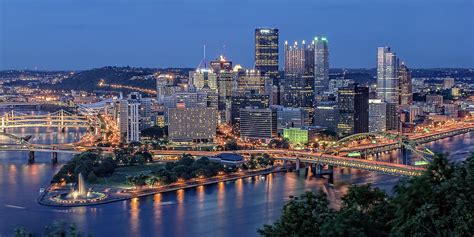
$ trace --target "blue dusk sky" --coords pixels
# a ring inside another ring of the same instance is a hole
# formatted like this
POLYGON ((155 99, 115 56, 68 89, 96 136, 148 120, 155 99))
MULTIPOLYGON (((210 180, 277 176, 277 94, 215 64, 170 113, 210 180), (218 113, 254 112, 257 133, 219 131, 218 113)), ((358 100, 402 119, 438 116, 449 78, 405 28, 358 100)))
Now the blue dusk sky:
MULTIPOLYGON (((74 69, 87 69, 109 65, 147 67, 196 67, 202 58, 203 44, 207 46, 208 59, 212 59, 224 52, 231 61, 252 68, 254 56, 254 28, 259 27, 272 27, 280 29, 280 45, 285 41, 308 40, 317 35, 328 36, 330 51, 330 67, 363 68, 375 68, 377 46, 390 46, 409 67, 423 68, 438 67, 474 67, 474 0, 259 0, 0 0, 0 69, 37 69, 41 70, 74 69)), ((280 62, 283 55, 280 49, 280 62)))

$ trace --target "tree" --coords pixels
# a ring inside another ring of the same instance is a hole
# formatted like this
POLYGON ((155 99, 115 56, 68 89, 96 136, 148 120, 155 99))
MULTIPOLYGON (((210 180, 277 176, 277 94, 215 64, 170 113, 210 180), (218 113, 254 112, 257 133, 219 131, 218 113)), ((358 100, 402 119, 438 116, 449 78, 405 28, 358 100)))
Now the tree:
POLYGON ((148 178, 146 182, 148 184, 146 185, 153 186, 157 185, 160 181, 160 179, 159 178, 155 176, 152 176, 148 178))
POLYGON ((449 164, 446 154, 440 154, 435 157, 423 175, 406 180, 402 180, 395 188, 395 192, 392 198, 388 197, 383 191, 370 185, 354 186, 350 187, 347 194, 342 198, 342 206, 339 211, 322 209, 321 205, 325 204, 327 209, 328 200, 319 200, 317 205, 312 204, 315 194, 309 195, 305 194, 299 199, 293 198, 284 206, 282 217, 272 225, 266 225, 258 232, 265 236, 305 236, 309 235, 314 236, 474 236, 474 154, 460 164, 449 164), (309 224, 307 220, 318 224, 313 226, 309 224))
POLYGON ((21 228, 17 228, 14 230, 15 236, 16 237, 32 237, 33 235, 33 234, 29 232, 24 228, 23 227, 21 228))
POLYGON ((53 225, 45 227, 45 232, 44 236, 47 237, 56 237, 61 236, 74 237, 78 237, 83 236, 83 233, 79 232, 75 224, 69 224, 63 221, 57 221, 52 224, 53 225))
POLYGON ((290 201, 284 206, 282 215, 273 225, 264 225, 263 229, 258 229, 258 233, 264 236, 284 237, 291 236, 299 236, 303 237, 308 236, 319 236, 321 226, 330 219, 334 219, 334 211, 329 208, 329 202, 325 193, 321 190, 315 194, 311 192, 307 192, 299 197, 290 197, 290 201))
POLYGON ((357 186, 354 185, 350 187, 347 194, 342 199, 342 209, 336 214, 335 218, 328 221, 321 228, 321 236, 388 236, 391 227, 387 224, 393 217, 393 209, 388 201, 388 197, 386 193, 377 188, 373 188, 369 183, 365 185, 357 186))
POLYGON ((435 157, 429 166, 427 170, 422 176, 413 178, 396 186, 393 202, 395 210, 395 218, 391 223, 393 227, 392 232, 398 236, 404 235, 409 236, 417 235, 422 236, 474 236, 474 230, 474 154, 461 164, 454 165, 449 163, 446 154, 440 154, 435 157))
POLYGON ((237 141, 234 139, 232 139, 225 143, 225 147, 224 145, 225 150, 238 150, 239 148, 237 141))

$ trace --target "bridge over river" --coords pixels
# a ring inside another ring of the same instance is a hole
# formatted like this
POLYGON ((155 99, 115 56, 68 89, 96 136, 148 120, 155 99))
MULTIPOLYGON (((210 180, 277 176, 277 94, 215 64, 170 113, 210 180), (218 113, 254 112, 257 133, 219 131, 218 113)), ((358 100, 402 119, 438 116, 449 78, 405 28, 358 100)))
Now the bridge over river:
MULTIPOLYGON (((404 145, 391 140, 381 144, 373 144, 342 149, 336 153, 332 151, 318 152, 286 150, 272 149, 242 150, 231 151, 231 152, 247 156, 254 154, 267 154, 284 163, 288 162, 292 162, 296 164, 296 168, 299 169, 300 163, 311 164, 316 164, 320 171, 322 164, 332 171, 333 166, 352 168, 377 172, 401 176, 416 176, 421 174, 425 168, 406 165, 355 158, 346 157, 349 152, 359 152, 367 154, 374 154, 399 149, 404 145)), ((14 151, 23 150, 29 152, 29 160, 33 161, 35 152, 51 152, 53 162, 57 162, 57 153, 70 153, 74 154, 89 150, 101 149, 107 153, 112 153, 112 148, 85 147, 72 144, 50 145, 22 143, 16 144, 6 144, 0 145, 0 151, 14 151)), ((461 126, 456 126, 437 131, 431 133, 407 135, 404 139, 409 139, 409 142, 417 141, 423 143, 469 132, 474 130, 474 123, 466 123, 461 126)), ((166 150, 151 150, 152 154, 164 156, 178 156, 185 153, 195 156, 215 156, 223 152, 219 151, 200 151, 166 150)))

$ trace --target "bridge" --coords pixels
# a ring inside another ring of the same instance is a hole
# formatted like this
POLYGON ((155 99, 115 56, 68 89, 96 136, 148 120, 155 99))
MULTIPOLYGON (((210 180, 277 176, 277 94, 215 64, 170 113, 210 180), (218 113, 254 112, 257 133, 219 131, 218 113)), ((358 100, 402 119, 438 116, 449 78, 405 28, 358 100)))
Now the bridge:
MULTIPOLYGON (((396 164, 387 162, 372 161, 326 154, 318 152, 317 153, 302 151, 267 149, 260 150, 238 150, 232 151, 232 153, 247 156, 255 154, 267 154, 276 159, 284 162, 288 161, 296 163, 296 169, 299 171, 300 163, 326 165, 331 167, 335 166, 340 167, 359 169, 400 176, 419 176, 424 170, 424 168, 407 165, 396 164)), ((151 150, 152 154, 156 155, 171 156, 178 156, 184 154, 189 154, 193 156, 215 156, 223 152, 213 151, 189 151, 167 150, 151 150)))
POLYGON ((90 128, 96 126, 98 122, 95 117, 91 116, 78 115, 68 112, 64 110, 60 110, 52 113, 40 114, 29 114, 21 113, 13 110, 9 112, 4 114, 0 118, 0 130, 3 131, 8 128, 16 128, 39 127, 58 127, 59 129, 70 128, 90 128))
MULTIPOLYGON (((402 135, 394 134, 358 134, 341 140, 340 143, 354 141, 381 136, 391 139, 387 142, 382 144, 373 144, 341 149, 337 154, 328 151, 320 152, 269 149, 251 150, 237 150, 231 152, 245 156, 249 156, 253 154, 267 154, 284 163, 288 162, 292 162, 296 164, 296 169, 299 170, 300 163, 311 164, 316 164, 316 171, 324 174, 323 165, 328 167, 327 172, 332 174, 332 170, 333 166, 359 169, 400 176, 419 176, 425 168, 406 165, 355 158, 347 157, 347 152, 364 152, 367 154, 374 154, 386 151, 403 148, 413 149, 421 154, 433 154, 431 152, 419 144, 472 131, 474 131, 474 124, 465 124, 465 126, 456 127, 446 130, 423 134, 402 135)), ((0 150, 11 150, 16 151, 20 150, 29 151, 29 161, 34 160, 34 152, 51 152, 53 161, 57 160, 57 153, 70 153, 74 154, 89 150, 99 149, 96 147, 83 147, 72 144, 56 145, 26 144, 19 142, 16 144, 8 144, 0 145, 0 150)), ((152 154, 166 156, 179 156, 185 153, 194 156, 215 156, 221 153, 220 151, 197 151, 175 150, 151 150, 152 154)), ((24 141, 25 138, 10 136, 18 141, 24 141)), ((110 148, 103 148, 106 152, 111 153, 110 148)))
POLYGON ((338 144, 344 144, 365 139, 371 139, 375 141, 376 137, 382 137, 388 139, 388 141, 380 144, 370 144, 366 145, 356 144, 356 147, 345 147, 338 150, 339 154, 347 155, 349 153, 358 152, 365 156, 376 155, 385 152, 401 149, 403 154, 406 155, 406 150, 410 150, 417 155, 430 162, 430 158, 435 154, 423 145, 423 144, 438 140, 457 135, 474 131, 474 123, 464 123, 454 127, 450 128, 446 130, 432 131, 428 133, 402 134, 380 133, 362 133, 349 136, 338 141, 338 144))

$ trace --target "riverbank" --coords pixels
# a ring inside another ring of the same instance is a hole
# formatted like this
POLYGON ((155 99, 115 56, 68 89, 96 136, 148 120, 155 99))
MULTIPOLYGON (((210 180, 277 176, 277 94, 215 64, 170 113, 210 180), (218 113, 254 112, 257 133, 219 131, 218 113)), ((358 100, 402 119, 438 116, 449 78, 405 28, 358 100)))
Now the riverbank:
POLYGON ((270 168, 241 172, 226 175, 222 175, 210 178, 202 179, 196 179, 152 188, 138 188, 122 189, 115 187, 110 187, 103 185, 88 185, 92 190, 104 193, 107 196, 103 199, 95 202, 73 203, 59 203, 53 200, 53 199, 59 195, 64 195, 72 190, 68 187, 60 187, 53 185, 48 186, 43 193, 41 193, 37 200, 39 204, 47 206, 62 207, 71 207, 86 206, 99 205, 142 197, 148 196, 160 193, 170 192, 182 189, 186 189, 203 186, 246 178, 284 171, 281 167, 275 166, 270 168))

